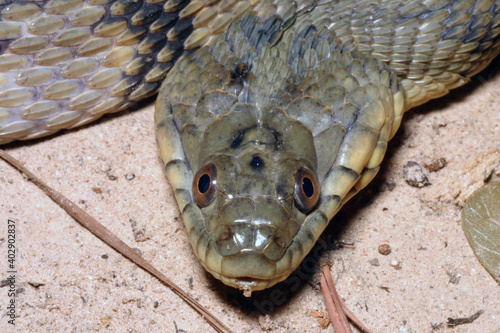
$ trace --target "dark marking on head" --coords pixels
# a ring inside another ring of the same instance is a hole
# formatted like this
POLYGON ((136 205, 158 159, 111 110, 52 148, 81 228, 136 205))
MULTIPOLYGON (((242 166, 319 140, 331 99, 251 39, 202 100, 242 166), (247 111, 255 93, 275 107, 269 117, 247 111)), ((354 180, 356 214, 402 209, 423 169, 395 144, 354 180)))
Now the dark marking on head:
POLYGON ((246 131, 239 131, 237 136, 233 141, 230 146, 231 149, 235 149, 239 147, 241 144, 242 143, 245 132, 246 131))
POLYGON ((249 164, 253 171, 261 171, 265 166, 265 164, 261 157, 257 155, 253 155, 252 159, 249 164))
POLYGON ((285 147, 285 145, 282 139, 281 140, 282 135, 277 131, 273 129, 270 129, 275 139, 275 149, 276 151, 280 151, 284 149, 285 147))

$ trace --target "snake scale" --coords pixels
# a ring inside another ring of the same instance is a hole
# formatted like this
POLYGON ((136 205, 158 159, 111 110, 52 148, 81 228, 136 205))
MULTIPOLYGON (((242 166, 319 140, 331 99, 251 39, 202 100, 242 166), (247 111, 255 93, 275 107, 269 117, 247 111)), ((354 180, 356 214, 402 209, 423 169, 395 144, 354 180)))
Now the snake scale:
POLYGON ((204 267, 224 283, 249 293, 267 288, 285 279, 300 264, 329 222, 346 201, 367 185, 378 172, 390 139, 398 129, 404 112, 466 83, 469 77, 484 69, 500 51, 500 0, 418 0, 286 1, 78 0, 23 1, 0 0, 0 143, 36 138, 89 123, 107 113, 120 111, 159 91, 155 116, 160 151, 195 253, 204 267))

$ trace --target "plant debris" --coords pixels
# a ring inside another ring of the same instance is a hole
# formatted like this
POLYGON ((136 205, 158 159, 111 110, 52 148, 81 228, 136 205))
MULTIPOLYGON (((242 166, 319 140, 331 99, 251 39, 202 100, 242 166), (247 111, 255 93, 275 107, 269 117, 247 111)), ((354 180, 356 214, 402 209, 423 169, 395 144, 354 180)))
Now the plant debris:
POLYGON ((406 165, 403 166, 403 175, 407 183, 412 186, 420 188, 431 185, 431 183, 428 179, 427 175, 427 171, 423 169, 419 163, 413 161, 409 161, 406 165))
POLYGON ((469 324, 473 322, 480 317, 480 316, 484 311, 485 310, 480 310, 473 314, 472 316, 460 318, 448 318, 447 320, 447 324, 450 326, 456 326, 465 324, 469 324))

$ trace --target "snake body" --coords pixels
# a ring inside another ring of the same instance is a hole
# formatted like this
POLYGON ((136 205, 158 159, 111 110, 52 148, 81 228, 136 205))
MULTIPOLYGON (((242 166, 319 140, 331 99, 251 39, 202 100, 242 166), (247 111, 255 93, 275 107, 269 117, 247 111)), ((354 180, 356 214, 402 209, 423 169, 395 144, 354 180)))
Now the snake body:
POLYGON ((203 266, 218 279, 231 286, 250 292, 267 288, 283 280, 297 267, 342 205, 370 182, 377 173, 389 140, 397 130, 405 110, 440 96, 467 82, 469 77, 484 69, 500 51, 500 1, 463 0, 407 1, 395 0, 311 1, 229 1, 54 0, 43 2, 5 1, 1 3, 0 44, 0 143, 35 138, 87 123, 107 113, 121 110, 161 89, 157 100, 155 117, 160 151, 193 247, 203 266))

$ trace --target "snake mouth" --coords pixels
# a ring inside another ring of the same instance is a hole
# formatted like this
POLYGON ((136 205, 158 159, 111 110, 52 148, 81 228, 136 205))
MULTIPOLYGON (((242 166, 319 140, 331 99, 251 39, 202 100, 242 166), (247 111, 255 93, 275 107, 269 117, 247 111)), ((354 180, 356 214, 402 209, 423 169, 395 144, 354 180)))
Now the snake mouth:
POLYGON ((252 292, 256 290, 256 287, 260 285, 261 283, 266 282, 266 280, 254 278, 252 277, 240 277, 236 278, 233 278, 234 283, 238 286, 237 288, 243 291, 243 295, 246 297, 250 297, 252 292))
POLYGON ((265 277, 257 277, 246 274, 242 275, 235 274, 232 276, 226 272, 222 272, 217 269, 215 270, 211 268, 204 262, 200 261, 202 265, 206 270, 208 272, 226 285, 242 291, 245 297, 251 297, 253 291, 260 291, 268 288, 284 280, 288 277, 288 274, 283 274, 275 276, 265 277))
POLYGON ((210 256, 210 260, 199 260, 205 269, 209 272, 217 279, 221 280, 224 284, 243 291, 244 296, 250 297, 252 292, 262 290, 270 287, 282 281, 288 277, 290 270, 281 270, 277 262, 268 258, 259 251, 250 250, 246 251, 242 251, 235 255, 225 256, 218 254, 210 256))
POLYGON ((236 280, 240 281, 242 283, 251 283, 259 279, 257 279, 250 277, 239 277, 241 278, 236 278, 236 280))
POLYGON ((236 288, 242 290, 245 297, 251 297, 252 292, 266 289, 271 286, 275 284, 280 281, 274 281, 277 279, 262 279, 251 277, 237 277, 235 278, 220 276, 220 280, 226 284, 236 288))
POLYGON ((246 297, 251 297, 252 292, 259 291, 266 289, 286 279, 289 275, 285 274, 268 279, 264 278, 259 278, 248 276, 229 277, 222 274, 214 271, 204 266, 206 270, 210 273, 217 279, 229 286, 243 291, 243 295, 246 297))
POLYGON ((206 270, 208 272, 226 285, 243 291, 244 296, 251 297, 252 292, 262 290, 274 284, 270 280, 266 279, 252 277, 248 276, 232 277, 226 276, 218 272, 211 269, 203 262, 201 262, 202 265, 206 270))

